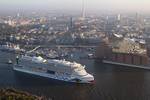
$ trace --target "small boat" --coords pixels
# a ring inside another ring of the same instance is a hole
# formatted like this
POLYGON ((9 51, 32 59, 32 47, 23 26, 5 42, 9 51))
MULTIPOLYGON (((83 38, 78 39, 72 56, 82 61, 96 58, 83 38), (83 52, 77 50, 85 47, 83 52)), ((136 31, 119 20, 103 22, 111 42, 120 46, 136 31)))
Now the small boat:
POLYGON ((8 64, 13 64, 12 60, 9 59, 7 63, 8 64))

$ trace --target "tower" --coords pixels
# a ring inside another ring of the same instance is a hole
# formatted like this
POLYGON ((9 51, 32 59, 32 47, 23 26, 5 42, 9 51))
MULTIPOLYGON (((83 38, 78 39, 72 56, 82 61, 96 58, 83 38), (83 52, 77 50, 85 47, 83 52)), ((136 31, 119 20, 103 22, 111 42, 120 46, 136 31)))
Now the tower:
POLYGON ((82 0, 82 16, 81 16, 84 20, 85 16, 85 0, 82 0))

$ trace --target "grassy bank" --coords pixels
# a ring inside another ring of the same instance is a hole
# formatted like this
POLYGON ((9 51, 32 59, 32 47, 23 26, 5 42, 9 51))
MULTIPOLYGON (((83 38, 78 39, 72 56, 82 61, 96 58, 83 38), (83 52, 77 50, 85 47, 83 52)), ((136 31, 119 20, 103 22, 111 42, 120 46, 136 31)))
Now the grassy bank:
POLYGON ((46 100, 42 97, 38 97, 40 96, 33 95, 27 92, 19 91, 15 89, 0 89, 0 100, 46 100))

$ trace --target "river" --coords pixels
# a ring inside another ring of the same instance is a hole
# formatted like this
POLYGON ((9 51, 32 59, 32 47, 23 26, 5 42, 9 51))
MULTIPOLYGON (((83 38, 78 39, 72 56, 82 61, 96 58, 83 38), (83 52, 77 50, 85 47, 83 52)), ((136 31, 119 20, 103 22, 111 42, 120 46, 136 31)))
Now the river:
POLYGON ((132 68, 120 66, 116 66, 99 63, 97 63, 93 60, 81 59, 76 61, 84 65, 86 65, 86 71, 94 75, 96 81, 94 85, 82 84, 61 84, 58 82, 54 82, 44 78, 29 76, 25 76, 16 74, 12 69, 12 65, 9 65, 5 63, 10 59, 14 59, 15 58, 14 54, 4 52, 0 52, 0 88, 9 87, 16 88, 20 90, 24 90, 29 92, 40 96, 44 96, 48 98, 52 98, 52 100, 150 100, 150 70, 147 70, 132 68))

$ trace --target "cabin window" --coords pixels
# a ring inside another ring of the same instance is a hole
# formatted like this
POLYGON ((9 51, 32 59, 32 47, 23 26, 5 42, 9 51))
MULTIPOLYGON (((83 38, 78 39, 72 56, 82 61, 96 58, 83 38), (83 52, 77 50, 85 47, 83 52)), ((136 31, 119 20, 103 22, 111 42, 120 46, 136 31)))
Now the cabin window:
POLYGON ((72 80, 76 82, 80 82, 83 81, 77 78, 76 78, 72 80))
POLYGON ((66 73, 64 74, 66 75, 70 75, 72 74, 66 73))
POLYGON ((51 74, 55 74, 55 72, 50 70, 47 70, 47 73, 51 74))
POLYGON ((42 68, 37 68, 40 70, 42 70, 42 68))
POLYGON ((22 65, 18 65, 18 67, 24 67, 22 65))

